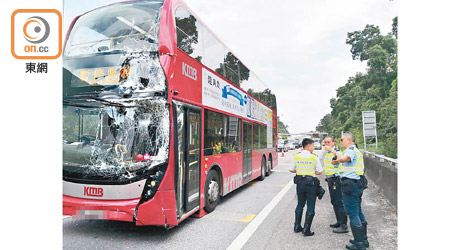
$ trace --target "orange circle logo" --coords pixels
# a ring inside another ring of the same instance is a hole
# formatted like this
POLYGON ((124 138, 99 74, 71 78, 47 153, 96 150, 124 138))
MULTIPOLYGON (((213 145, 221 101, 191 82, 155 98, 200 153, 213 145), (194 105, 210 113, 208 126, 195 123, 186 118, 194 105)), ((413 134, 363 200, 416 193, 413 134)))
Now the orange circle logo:
POLYGON ((29 42, 34 44, 38 44, 44 42, 48 37, 50 33, 50 27, 48 23, 44 18, 38 16, 35 16, 28 18, 26 22, 23 27, 23 31, 25 39, 29 42))

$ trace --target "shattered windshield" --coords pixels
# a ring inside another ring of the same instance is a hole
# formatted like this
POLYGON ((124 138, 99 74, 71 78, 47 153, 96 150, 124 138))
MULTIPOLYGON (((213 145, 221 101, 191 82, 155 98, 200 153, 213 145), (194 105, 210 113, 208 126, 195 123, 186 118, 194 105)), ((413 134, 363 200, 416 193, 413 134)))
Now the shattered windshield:
POLYGON ((78 103, 74 100, 68 105, 63 105, 63 168, 65 173, 71 174, 75 173, 84 176, 89 175, 106 177, 111 176, 120 176, 120 178, 130 179, 136 177, 136 170, 148 170, 155 166, 167 162, 168 158, 169 134, 169 110, 167 106, 167 101, 163 98, 154 98, 156 99, 138 101, 131 107, 117 105, 115 106, 100 104, 89 106, 82 101, 78 103))
POLYGON ((103 97, 107 95, 118 97, 123 97, 124 95, 143 96, 147 95, 151 92, 167 93, 167 82, 157 54, 149 54, 145 55, 140 53, 132 55, 127 53, 123 54, 103 55, 96 55, 88 57, 70 58, 64 58, 63 65, 63 93, 64 97, 72 96, 81 94, 102 92, 103 97))
POLYGON ((71 30, 65 49, 64 56, 79 56, 85 54, 89 54, 113 51, 129 51, 139 48, 139 51, 158 51, 157 41, 159 28, 159 17, 160 11, 163 1, 155 0, 153 1, 123 2, 99 8, 80 16, 71 30))

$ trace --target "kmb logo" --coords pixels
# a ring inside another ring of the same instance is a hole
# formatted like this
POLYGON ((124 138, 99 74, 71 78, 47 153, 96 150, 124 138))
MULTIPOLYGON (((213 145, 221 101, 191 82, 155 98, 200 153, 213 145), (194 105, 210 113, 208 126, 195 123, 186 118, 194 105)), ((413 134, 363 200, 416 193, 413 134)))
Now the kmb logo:
POLYGON ((182 74, 194 80, 197 80, 197 70, 194 68, 183 62, 182 63, 182 74))
POLYGON ((60 13, 58 10, 50 9, 20 9, 13 12, 11 18, 11 54, 17 59, 56 59, 61 55, 62 49, 61 32, 62 34, 62 18, 60 13))
POLYGON ((103 188, 91 187, 84 187, 84 196, 88 196, 101 197, 103 196, 103 188))

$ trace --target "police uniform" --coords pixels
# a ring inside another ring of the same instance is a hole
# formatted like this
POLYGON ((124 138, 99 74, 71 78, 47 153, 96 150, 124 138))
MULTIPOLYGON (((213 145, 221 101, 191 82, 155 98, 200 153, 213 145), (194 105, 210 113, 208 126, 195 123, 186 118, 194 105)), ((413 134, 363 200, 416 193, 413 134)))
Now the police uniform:
POLYGON ((337 222, 334 224, 330 224, 330 227, 334 227, 333 232, 336 233, 348 233, 347 220, 347 214, 346 214, 342 199, 342 192, 341 187, 340 174, 342 170, 342 164, 333 165, 332 160, 334 156, 333 151, 336 151, 340 156, 342 153, 335 146, 331 152, 325 151, 323 157, 324 165, 324 169, 330 195, 330 199, 336 218, 337 222))
POLYGON ((294 156, 294 164, 291 165, 290 170, 296 170, 296 176, 294 179, 297 185, 296 187, 298 202, 295 212, 295 218, 294 231, 298 232, 302 231, 305 236, 311 236, 315 234, 310 230, 313 218, 315 214, 315 205, 317 193, 317 189, 318 180, 315 176, 315 171, 321 172, 323 171, 321 163, 317 156, 306 150, 303 150, 294 156), (301 227, 301 222, 303 210, 306 202, 307 207, 304 228, 301 227))
POLYGON ((367 238, 367 222, 361 208, 361 200, 364 187, 363 181, 365 181, 364 172, 364 164, 363 155, 355 145, 350 145, 345 151, 344 156, 349 156, 351 160, 347 162, 343 162, 341 172, 342 196, 345 209, 349 217, 351 229, 355 240, 350 240, 351 245, 346 245, 346 249, 357 250, 365 250, 369 245, 367 238))

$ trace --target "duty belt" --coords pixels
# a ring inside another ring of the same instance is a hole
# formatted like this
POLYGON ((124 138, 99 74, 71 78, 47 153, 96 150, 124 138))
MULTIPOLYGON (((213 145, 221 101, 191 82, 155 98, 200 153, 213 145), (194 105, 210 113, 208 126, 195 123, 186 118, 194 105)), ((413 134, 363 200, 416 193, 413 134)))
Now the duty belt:
POLYGON ((334 176, 326 178, 327 181, 331 181, 335 182, 339 180, 339 177, 337 176, 334 176))
POLYGON ((353 179, 345 177, 342 177, 341 180, 344 181, 351 181, 355 183, 359 182, 358 181, 357 179, 353 179))
POLYGON ((318 178, 316 177, 311 176, 307 175, 296 175, 294 178, 294 182, 295 184, 305 181, 313 183, 316 181, 318 181, 318 178))

